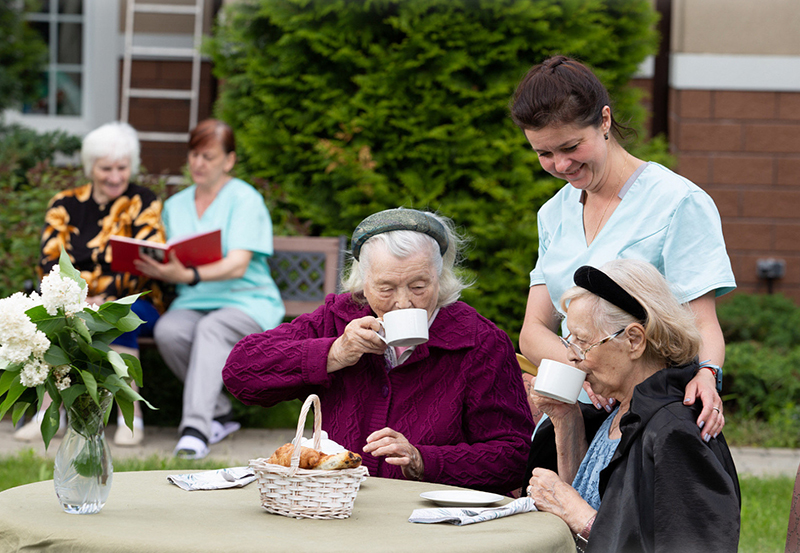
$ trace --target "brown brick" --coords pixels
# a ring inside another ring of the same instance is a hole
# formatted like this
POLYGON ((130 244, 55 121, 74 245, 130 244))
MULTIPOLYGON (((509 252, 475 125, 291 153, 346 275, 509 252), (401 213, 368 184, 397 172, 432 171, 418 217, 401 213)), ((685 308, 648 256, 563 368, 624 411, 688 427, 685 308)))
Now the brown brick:
POLYGON ((730 217, 731 218, 740 216, 739 202, 740 204, 740 192, 733 190, 711 189, 706 190, 711 197, 713 199, 722 218, 730 217))
POLYGON ((698 123, 684 123, 678 127, 678 148, 682 151, 742 151, 742 126, 738 124, 698 123))
POLYGON ((800 192, 776 190, 761 190, 749 191, 742 192, 742 216, 747 217, 790 218, 797 218, 800 213, 800 192))
POLYGON ((676 171, 681 175, 699 185, 705 184, 711 182, 710 159, 709 155, 701 155, 681 154, 678 159, 678 163, 676 171))
POLYGON ((712 113, 714 118, 731 119, 774 119, 776 114, 776 93, 772 92, 719 91, 713 93, 712 113))
POLYGON ((677 106, 678 104, 678 115, 682 118, 711 118, 711 92, 706 90, 683 90, 679 92, 677 106))
POLYGON ((138 82, 156 79, 158 75, 158 62, 151 60, 133 60, 131 67, 131 80, 132 86, 140 86, 138 82))
POLYGON ((783 185, 800 185, 800 158, 782 158, 777 160, 777 171, 776 184, 783 185))
POLYGON ((722 226, 726 245, 729 250, 743 251, 750 250, 765 250, 772 248, 772 230, 775 225, 768 223, 752 223, 744 222, 724 221, 722 226))
POLYGON ((737 254, 734 256, 736 260, 734 274, 737 286, 748 285, 756 285, 759 280, 756 275, 756 263, 760 256, 751 254, 737 254))
POLYGON ((760 185, 773 183, 773 159, 769 157, 720 156, 712 158, 712 178, 710 182, 717 184, 756 184, 760 185))
POLYGON ((775 226, 775 242, 774 249, 780 251, 790 251, 800 253, 800 225, 796 224, 779 224, 775 226))
POLYGON ((745 151, 762 152, 800 153, 800 124, 787 124, 783 125, 775 124, 747 124, 744 129, 745 139, 745 151))
POLYGON ((778 104, 779 108, 778 113, 778 117, 783 120, 800 120, 800 93, 794 92, 784 92, 778 94, 778 104))

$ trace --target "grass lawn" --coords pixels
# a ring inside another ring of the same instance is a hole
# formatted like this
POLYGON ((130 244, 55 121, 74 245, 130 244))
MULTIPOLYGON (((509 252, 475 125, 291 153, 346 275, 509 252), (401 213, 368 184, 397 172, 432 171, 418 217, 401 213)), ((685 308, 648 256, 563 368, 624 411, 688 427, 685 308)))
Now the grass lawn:
MULTIPOLYGON (((742 495, 742 524, 739 553, 779 553, 784 551, 789 511, 794 480, 788 477, 759 478, 744 475, 740 480, 742 495)), ((31 449, 13 456, 0 457, 0 491, 19 485, 52 478, 53 464, 52 460, 38 456, 31 449)), ((225 467, 224 463, 214 460, 190 461, 167 457, 152 456, 145 459, 121 459, 113 462, 115 472, 154 470, 215 469, 225 467)))

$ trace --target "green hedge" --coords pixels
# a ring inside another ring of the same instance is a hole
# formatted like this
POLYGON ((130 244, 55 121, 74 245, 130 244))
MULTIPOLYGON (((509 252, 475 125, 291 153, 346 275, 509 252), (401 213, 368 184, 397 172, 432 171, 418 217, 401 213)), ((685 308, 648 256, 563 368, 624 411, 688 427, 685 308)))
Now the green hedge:
POLYGON ((780 294, 770 295, 737 294, 731 298, 720 302, 717 312, 726 342, 726 352, 723 395, 727 423, 725 433, 729 440, 738 445, 754 445, 778 447, 800 447, 800 309, 788 298, 780 294))
MULTIPOLYGON (((221 18, 207 47, 223 85, 215 112, 236 129, 241 177, 269 184, 268 202, 279 229, 322 235, 349 235, 362 218, 379 210, 399 206, 436 209, 453 218, 473 240, 464 267, 478 282, 463 298, 509 333, 516 343, 525 308, 529 274, 537 258, 536 210, 564 183, 545 175, 524 137, 508 117, 508 103, 517 84, 532 65, 555 53, 573 54, 595 67, 617 101, 617 114, 640 129, 646 115, 640 103, 640 90, 626 86, 639 65, 656 48, 655 15, 649 0, 602 1, 594 0, 266 0, 230 4, 221 18)), ((663 142, 652 148, 663 155, 663 142)))

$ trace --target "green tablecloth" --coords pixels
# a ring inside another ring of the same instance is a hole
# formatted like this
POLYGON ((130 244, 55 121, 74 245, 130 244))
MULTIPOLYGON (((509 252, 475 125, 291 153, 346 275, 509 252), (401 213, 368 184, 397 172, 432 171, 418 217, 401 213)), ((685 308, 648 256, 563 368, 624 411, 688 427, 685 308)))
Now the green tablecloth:
POLYGON ((406 522, 414 509, 435 506, 419 497, 420 492, 451 488, 446 486, 369 477, 362 485, 350 518, 341 520, 294 519, 268 513, 262 508, 256 483, 236 489, 187 492, 167 482, 166 477, 176 471, 116 472, 108 503, 98 515, 70 515, 63 512, 57 501, 52 480, 13 488, 0 493, 0 551, 43 550, 50 552, 228 552, 305 552, 325 553, 362 551, 399 552, 419 551, 459 553, 501 551, 507 552, 530 551, 575 553, 575 546, 569 529, 558 517, 545 513, 526 513, 462 527, 445 524, 417 524, 406 522))

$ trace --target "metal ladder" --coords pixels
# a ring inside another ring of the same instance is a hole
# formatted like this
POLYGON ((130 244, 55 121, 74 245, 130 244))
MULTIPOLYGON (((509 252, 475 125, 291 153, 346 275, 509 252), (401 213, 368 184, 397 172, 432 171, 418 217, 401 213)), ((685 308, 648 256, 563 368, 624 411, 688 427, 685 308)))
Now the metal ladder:
POLYGON ((196 126, 198 120, 201 58, 200 49, 202 37, 204 0, 196 0, 194 5, 142 3, 135 0, 127 0, 122 88, 121 121, 128 122, 131 98, 141 98, 181 100, 186 99, 190 100, 190 116, 189 127, 186 133, 172 132, 138 132, 139 140, 144 141, 169 142, 188 142, 190 130, 196 126), (136 13, 154 13, 170 15, 194 15, 194 48, 147 47, 134 45, 134 19, 136 13), (191 89, 153 89, 131 88, 132 63, 137 56, 166 59, 192 59, 191 89))

